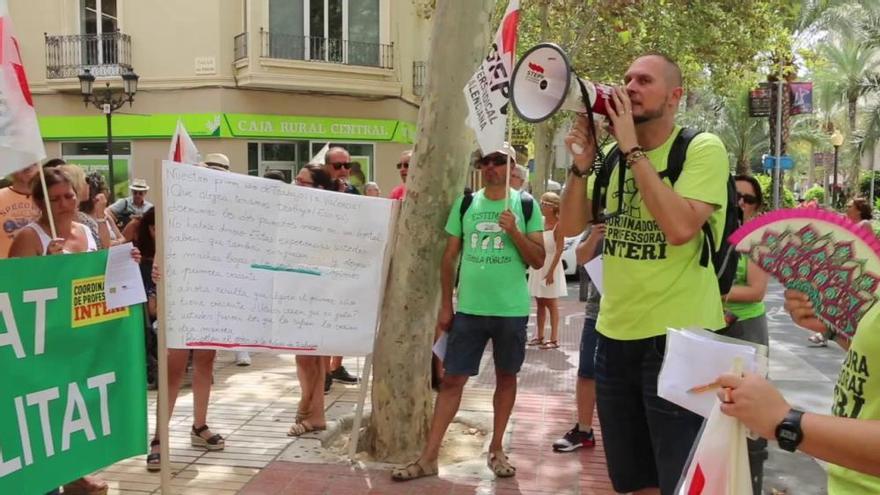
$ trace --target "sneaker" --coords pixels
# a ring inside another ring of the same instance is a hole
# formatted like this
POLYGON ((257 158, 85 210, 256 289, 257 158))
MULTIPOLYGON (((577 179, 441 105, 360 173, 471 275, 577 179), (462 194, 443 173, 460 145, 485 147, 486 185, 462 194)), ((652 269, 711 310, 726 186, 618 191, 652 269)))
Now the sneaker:
POLYGON ((333 381, 331 374, 327 373, 325 376, 324 389, 324 395, 328 395, 331 389, 333 381))
POLYGON ((343 366, 339 366, 338 368, 330 372, 330 375, 333 380, 338 382, 350 384, 354 384, 359 383, 359 378, 349 374, 347 370, 343 366))
POLYGON ((247 351, 235 351, 235 364, 242 367, 251 365, 251 357, 247 351))
POLYGON ((553 450, 557 452, 570 452, 582 447, 595 447, 595 440, 592 429, 587 432, 581 432, 578 425, 575 424, 574 428, 569 431, 561 438, 553 443, 553 450))

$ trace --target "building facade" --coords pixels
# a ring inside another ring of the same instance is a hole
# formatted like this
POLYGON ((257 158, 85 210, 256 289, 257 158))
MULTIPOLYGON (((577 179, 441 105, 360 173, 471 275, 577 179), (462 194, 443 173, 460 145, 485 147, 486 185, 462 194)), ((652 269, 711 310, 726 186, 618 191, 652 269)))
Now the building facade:
POLYGON ((260 175, 267 169, 282 170, 289 179, 327 142, 348 147, 357 165, 352 182, 375 180, 386 194, 400 181, 395 167, 400 153, 413 145, 431 26, 411 0, 11 0, 10 7, 49 158, 58 157, 98 170, 107 170, 107 120, 100 109, 83 104, 78 76, 87 70, 96 77, 95 92, 103 91, 106 83, 121 90, 123 73, 134 71, 140 78, 133 104, 112 113, 113 158, 117 192, 125 192, 128 178, 143 177, 153 184, 158 182, 160 161, 168 156, 170 139, 180 118, 202 155, 222 152, 230 158, 232 171, 260 175))

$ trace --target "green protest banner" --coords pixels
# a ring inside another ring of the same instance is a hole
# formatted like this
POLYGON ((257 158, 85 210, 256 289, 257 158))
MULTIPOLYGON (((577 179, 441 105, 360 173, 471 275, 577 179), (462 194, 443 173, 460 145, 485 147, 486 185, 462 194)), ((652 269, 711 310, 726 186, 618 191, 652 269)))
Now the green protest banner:
POLYGON ((0 494, 40 494, 125 458, 144 453, 146 449, 146 399, 143 312, 141 305, 110 310, 104 304, 103 285, 107 251, 88 253, 0 260, 0 369, 3 375, 0 390, 0 494))

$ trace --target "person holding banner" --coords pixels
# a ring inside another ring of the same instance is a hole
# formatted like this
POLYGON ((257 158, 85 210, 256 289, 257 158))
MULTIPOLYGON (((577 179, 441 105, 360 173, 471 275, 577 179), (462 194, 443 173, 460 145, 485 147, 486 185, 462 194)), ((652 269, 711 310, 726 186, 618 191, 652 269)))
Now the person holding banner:
MULTIPOLYGON (((36 221, 27 225, 16 234, 9 252, 9 258, 88 252, 97 250, 97 244, 87 227, 73 220, 77 213, 78 202, 72 179, 64 172, 56 168, 45 170, 46 193, 39 180, 33 180, 32 195, 35 203, 42 213, 36 221), (50 215, 47 210, 51 207, 54 218, 54 223, 60 238, 51 239, 50 215)), ((64 486, 64 493, 88 495, 102 495, 108 492, 109 486, 105 481, 96 476, 85 476, 64 486)))
POLYGON ((880 355, 880 306, 875 305, 861 320, 851 342, 841 338, 835 329, 829 328, 819 320, 807 295, 796 290, 785 290, 785 307, 796 324, 813 332, 824 333, 829 340, 834 340, 848 352, 842 366, 834 392, 834 403, 831 416, 801 411, 792 407, 772 384, 763 377, 753 374, 738 376, 730 374, 720 376, 716 384, 722 388, 718 394, 722 402, 721 411, 740 420, 752 431, 766 439, 776 440, 781 448, 788 451, 798 450, 832 464, 828 468, 828 494, 833 495, 880 493, 880 386, 880 374, 876 370, 880 355))
POLYGON ((515 151, 508 144, 504 148, 487 153, 477 162, 485 187, 472 195, 459 197, 450 209, 446 225, 447 241, 441 265, 442 294, 437 326, 449 333, 444 362, 445 372, 436 402, 427 444, 416 461, 392 470, 392 480, 405 481, 437 474, 439 452, 446 430, 458 411, 464 386, 470 377, 479 374, 481 358, 488 340, 492 340, 496 378, 493 431, 487 461, 488 466, 497 477, 513 477, 517 472, 502 449, 502 441, 516 397, 517 376, 525 357, 526 330, 530 309, 530 300, 525 274, 525 267, 539 268, 544 264, 543 219, 537 208, 527 214, 520 193, 506 187, 511 166, 515 164, 515 151), (461 258, 457 308, 453 316, 453 286, 461 252, 461 258))
MULTIPOLYGON (((604 285, 597 324, 598 338, 595 366, 597 406, 610 479, 616 492, 640 494, 673 494, 702 424, 702 417, 657 396, 657 383, 665 352, 667 328, 695 327, 718 330, 725 326, 719 284, 711 263, 704 267, 700 262, 704 239, 702 228, 707 224, 717 240, 723 235, 729 174, 727 152, 719 137, 706 132, 696 135, 689 144, 680 176, 673 187, 660 173, 666 170, 670 152, 681 129, 674 121, 684 91, 679 65, 663 54, 649 54, 635 59, 624 76, 625 87, 615 87, 606 103, 611 129, 623 158, 611 174, 605 209, 606 230, 603 257, 604 285)), ((596 138, 587 118, 581 114, 565 140, 574 157, 562 196, 561 224, 565 236, 578 235, 594 218, 592 190, 587 183, 598 151, 596 138)))
POLYGON ((11 185, 0 190, 0 234, 0 259, 6 258, 16 232, 39 217, 41 212, 32 199, 32 182, 38 171, 38 164, 33 164, 29 166, 11 174, 11 185))

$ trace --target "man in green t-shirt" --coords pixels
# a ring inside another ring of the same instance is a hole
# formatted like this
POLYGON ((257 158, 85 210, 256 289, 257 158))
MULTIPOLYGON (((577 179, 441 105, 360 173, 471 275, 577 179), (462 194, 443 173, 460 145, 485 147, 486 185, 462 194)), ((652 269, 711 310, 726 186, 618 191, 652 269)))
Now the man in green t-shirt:
MULTIPOLYGON (((672 144, 680 131, 674 120, 683 93, 681 73, 676 63, 664 55, 652 54, 635 59, 625 74, 625 87, 614 88, 607 105, 611 130, 624 159, 622 185, 617 168, 611 175, 605 208, 606 228, 603 256, 604 288, 597 325, 598 337, 595 367, 598 412, 610 478, 617 493, 673 494, 703 418, 657 396, 657 379, 664 357, 667 328, 699 327, 715 330, 725 327, 720 294, 713 266, 701 267, 700 256, 704 241, 701 227, 708 222, 716 239, 721 239, 727 201, 728 157, 720 138, 704 132, 690 140, 681 174, 674 185, 659 173, 665 171, 672 144)), ((561 221, 565 236, 577 235, 593 220, 588 175, 598 150, 586 119, 581 115, 566 140, 574 156, 563 195, 561 221)))
POLYGON ((516 475, 502 448, 502 439, 515 401, 518 373, 525 358, 526 328, 530 310, 530 301, 526 281, 526 267, 541 268, 545 259, 542 236, 543 219, 539 209, 532 204, 530 215, 525 213, 521 192, 506 188, 507 176, 515 162, 515 152, 506 144, 502 149, 486 154, 476 163, 485 187, 470 196, 470 204, 462 207, 465 196, 457 199, 450 210, 445 230, 448 235, 441 267, 441 306, 438 316, 438 327, 448 332, 448 342, 444 359, 445 374, 436 402, 428 440, 418 460, 392 471, 392 480, 403 481, 436 474, 439 450, 447 428, 458 410, 463 389, 469 377, 479 374, 480 361, 488 340, 492 340, 496 379, 494 406, 493 436, 489 447, 488 464, 496 476, 507 477, 516 475), (453 316, 453 286, 460 252, 461 256, 457 310, 453 316))

